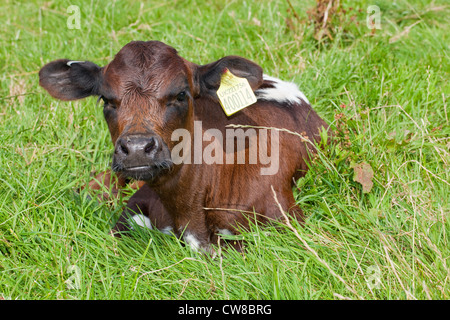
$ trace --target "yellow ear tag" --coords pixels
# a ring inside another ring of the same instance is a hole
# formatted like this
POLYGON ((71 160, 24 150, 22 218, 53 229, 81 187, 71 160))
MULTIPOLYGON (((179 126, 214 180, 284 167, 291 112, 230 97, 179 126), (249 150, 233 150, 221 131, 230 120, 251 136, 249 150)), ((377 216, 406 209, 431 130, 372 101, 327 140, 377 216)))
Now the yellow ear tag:
POLYGON ((217 92, 219 99, 221 105, 226 115, 229 116, 235 113, 256 102, 257 99, 251 88, 247 79, 238 77, 234 75, 226 68, 223 74, 222 73, 220 86, 217 92))

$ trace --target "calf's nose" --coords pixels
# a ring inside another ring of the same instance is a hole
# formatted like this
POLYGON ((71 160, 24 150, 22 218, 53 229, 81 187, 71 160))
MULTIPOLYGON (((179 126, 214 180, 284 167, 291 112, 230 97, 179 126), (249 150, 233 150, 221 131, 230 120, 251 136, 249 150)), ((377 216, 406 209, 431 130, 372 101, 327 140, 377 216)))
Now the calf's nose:
POLYGON ((124 137, 119 139, 116 143, 115 153, 123 159, 133 159, 137 160, 144 159, 151 157, 154 153, 153 151, 158 148, 158 142, 156 137, 132 136, 124 137))

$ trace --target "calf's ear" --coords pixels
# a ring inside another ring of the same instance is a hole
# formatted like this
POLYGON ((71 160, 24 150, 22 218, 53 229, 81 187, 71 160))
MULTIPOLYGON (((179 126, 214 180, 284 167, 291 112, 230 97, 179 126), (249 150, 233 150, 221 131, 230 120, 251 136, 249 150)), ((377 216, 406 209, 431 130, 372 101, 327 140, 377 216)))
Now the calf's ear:
POLYGON ((254 62, 238 56, 228 56, 209 64, 198 67, 197 80, 199 84, 200 94, 208 94, 216 100, 218 100, 217 91, 219 89, 222 75, 225 71, 227 69, 235 76, 247 79, 252 89, 255 90, 263 83, 263 71, 261 67, 254 62))
POLYGON ((62 100, 74 100, 84 98, 93 95, 99 95, 99 90, 101 83, 101 67, 89 61, 73 61, 66 59, 59 59, 51 62, 45 65, 39 72, 39 84, 45 89, 55 98, 62 100))

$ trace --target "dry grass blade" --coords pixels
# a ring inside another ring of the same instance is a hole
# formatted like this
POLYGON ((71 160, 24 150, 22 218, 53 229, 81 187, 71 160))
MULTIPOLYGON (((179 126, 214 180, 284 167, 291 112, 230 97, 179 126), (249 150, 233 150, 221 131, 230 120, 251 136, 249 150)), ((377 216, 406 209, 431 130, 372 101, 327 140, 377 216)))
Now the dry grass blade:
POLYGON ((386 256, 386 257, 390 264, 393 271, 393 272, 402 288, 406 294, 407 298, 410 299, 417 300, 405 287, 398 274, 396 270, 393 262, 388 253, 387 248, 386 246, 383 246, 386 256))
POLYGON ((363 300, 365 299, 359 295, 354 289, 349 286, 341 276, 334 272, 332 268, 329 266, 327 262, 320 258, 320 257, 316 251, 310 247, 306 241, 300 236, 296 228, 293 227, 283 209, 277 198, 276 193, 272 185, 271 188, 273 193, 274 199, 278 206, 280 211, 285 219, 285 222, 288 227, 293 231, 295 235, 302 243, 306 248, 309 251, 315 256, 317 260, 327 268, 331 274, 341 282, 343 283, 347 290, 351 292, 360 299, 363 300))
POLYGON ((399 41, 402 37, 407 36, 412 28, 416 25, 422 21, 418 21, 407 27, 402 31, 396 35, 390 38, 389 41, 390 44, 399 41))

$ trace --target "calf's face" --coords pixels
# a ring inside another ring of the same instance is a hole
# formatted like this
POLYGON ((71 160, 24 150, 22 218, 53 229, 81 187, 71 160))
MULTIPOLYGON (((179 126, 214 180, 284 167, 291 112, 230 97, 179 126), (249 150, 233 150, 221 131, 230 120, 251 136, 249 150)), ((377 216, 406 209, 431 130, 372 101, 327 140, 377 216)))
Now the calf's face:
POLYGON ((116 56, 113 61, 104 68, 102 75, 102 90, 99 97, 104 101, 104 113, 115 147, 113 159, 113 169, 120 172, 124 175, 140 180, 154 180, 167 173, 173 167, 170 151, 170 133, 177 128, 186 127, 187 121, 191 117, 193 97, 195 93, 195 89, 192 83, 192 72, 190 66, 179 57, 174 49, 160 43, 155 43, 150 46, 146 43, 133 43, 124 47, 116 56))
POLYGON ((53 97, 63 100, 75 100, 96 94, 104 104, 104 113, 114 145, 113 169, 129 177, 154 183, 170 175, 174 167, 171 157, 171 151, 175 143, 171 141, 172 131, 181 128, 192 130, 196 98, 210 98, 212 109, 218 100, 216 92, 220 84, 220 78, 226 68, 234 74, 248 79, 252 89, 256 89, 262 82, 262 69, 251 61, 235 56, 229 56, 207 65, 198 66, 180 57, 175 49, 158 41, 136 41, 128 44, 122 48, 108 65, 100 67, 90 61, 74 61, 62 59, 51 62, 43 67, 39 73, 40 83, 53 97))

